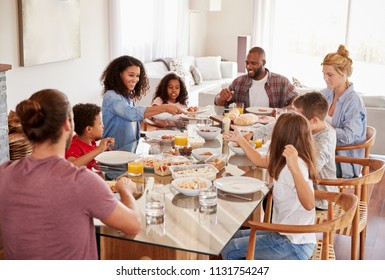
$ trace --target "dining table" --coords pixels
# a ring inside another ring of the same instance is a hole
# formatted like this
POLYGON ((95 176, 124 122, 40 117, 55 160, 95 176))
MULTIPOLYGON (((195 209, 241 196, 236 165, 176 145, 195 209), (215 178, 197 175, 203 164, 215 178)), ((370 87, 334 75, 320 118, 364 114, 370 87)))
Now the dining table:
MULTIPOLYGON (((187 196, 177 191, 172 185, 173 177, 170 175, 162 176, 155 174, 153 170, 146 168, 141 176, 130 176, 126 171, 123 164, 121 169, 96 169, 108 180, 122 176, 128 177, 136 183, 139 194, 136 198, 141 214, 142 224, 142 230, 136 235, 126 235, 120 231, 106 225, 95 218, 94 222, 96 231, 100 259, 139 259, 146 258, 162 260, 205 259, 217 259, 224 247, 238 230, 246 226, 249 219, 260 220, 263 213, 261 203, 269 191, 268 179, 266 175, 266 170, 255 166, 251 162, 245 155, 234 154, 228 147, 227 141, 223 140, 221 133, 213 139, 205 140, 196 134, 199 127, 192 120, 186 127, 189 143, 198 143, 203 147, 217 148, 226 158, 226 163, 223 169, 216 174, 216 179, 227 180, 235 185, 237 184, 236 178, 240 176, 252 179, 258 179, 263 182, 255 192, 234 193, 218 190, 217 206, 208 210, 200 206, 199 196, 187 196), (164 193, 165 201, 165 211, 164 222, 157 224, 146 224, 145 205, 145 193, 148 188, 164 193)), ((166 143, 147 138, 145 130, 132 152, 143 157, 152 153, 159 153, 173 149, 172 143, 166 143)), ((194 157, 188 156, 192 163, 198 163, 194 157)), ((158 128, 150 128, 149 130, 155 130, 158 128)), ((172 131, 177 128, 168 128, 172 131)))

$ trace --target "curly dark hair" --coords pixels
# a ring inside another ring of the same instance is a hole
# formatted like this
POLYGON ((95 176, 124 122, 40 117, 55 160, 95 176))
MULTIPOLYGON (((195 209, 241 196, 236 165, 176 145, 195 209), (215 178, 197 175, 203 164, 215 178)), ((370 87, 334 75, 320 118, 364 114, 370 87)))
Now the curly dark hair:
POLYGON ((178 102, 183 105, 187 105, 188 95, 188 93, 184 82, 180 76, 175 73, 170 73, 166 75, 165 75, 160 82, 157 87, 153 98, 153 102, 159 96, 162 100, 164 104, 167 104, 169 98, 167 92, 168 84, 170 80, 178 80, 180 85, 180 91, 179 95, 176 100, 178 102))
POLYGON ((88 103, 84 104, 80 103, 81 104, 76 104, 73 108, 74 121, 75 125, 74 128, 75 132, 79 135, 83 135, 86 127, 89 126, 93 126, 97 115, 101 113, 101 107, 98 106, 94 104, 88 103))
POLYGON ((140 100, 147 92, 149 88, 149 83, 143 63, 139 60, 133 57, 124 55, 117 58, 110 62, 103 72, 100 78, 101 83, 104 87, 102 94, 104 94, 109 90, 114 90, 116 93, 126 97, 130 96, 130 93, 127 88, 124 84, 121 78, 120 74, 128 68, 126 67, 134 66, 138 66, 140 69, 140 75, 138 83, 135 86, 133 94, 135 99, 140 100))

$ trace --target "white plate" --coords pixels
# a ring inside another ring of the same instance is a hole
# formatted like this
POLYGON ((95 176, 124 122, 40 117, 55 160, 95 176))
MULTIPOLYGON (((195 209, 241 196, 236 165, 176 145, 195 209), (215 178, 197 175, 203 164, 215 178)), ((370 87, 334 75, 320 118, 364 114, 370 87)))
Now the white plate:
POLYGON ((274 109, 275 108, 265 107, 249 107, 245 109, 247 112, 259 115, 271 115, 274 109))
POLYGON ((258 120, 257 122, 262 124, 266 124, 271 122, 276 120, 275 119, 275 118, 271 116, 261 115, 262 116, 258 116, 258 120))
POLYGON ((167 135, 172 135, 174 136, 181 133, 179 131, 169 130, 153 130, 155 131, 151 131, 147 132, 146 137, 150 138, 148 139, 158 140, 164 142, 171 142, 175 139, 168 140, 164 140, 163 141, 162 136, 167 135))
POLYGON ((209 110, 208 109, 207 107, 198 107, 198 110, 194 112, 190 112, 186 110, 188 109, 185 110, 186 114, 190 115, 191 114, 200 114, 209 110))
POLYGON ((160 120, 172 120, 174 121, 180 118, 182 116, 180 115, 181 114, 173 115, 169 113, 165 112, 166 113, 161 113, 153 116, 153 118, 160 120))
POLYGON ((107 151, 100 154, 95 157, 95 160, 103 164, 112 165, 117 165, 126 164, 131 161, 135 160, 138 156, 135 154, 131 152, 123 151, 107 151))
POLYGON ((210 187, 212 184, 210 180, 204 178, 196 177, 182 177, 184 178, 179 178, 175 179, 171 182, 172 186, 179 192, 185 195, 190 196, 195 196, 199 195, 199 191, 206 188, 210 187), (192 183, 196 181, 197 180, 202 183, 204 182, 206 186, 206 187, 198 189, 194 190, 196 189, 181 188, 178 186, 184 182, 190 182, 192 183))
POLYGON ((214 181, 214 186, 215 186, 219 189, 225 192, 237 194, 244 194, 253 193, 258 191, 264 186, 264 182, 260 180, 254 178, 242 176, 233 176, 229 177, 223 177, 214 181))

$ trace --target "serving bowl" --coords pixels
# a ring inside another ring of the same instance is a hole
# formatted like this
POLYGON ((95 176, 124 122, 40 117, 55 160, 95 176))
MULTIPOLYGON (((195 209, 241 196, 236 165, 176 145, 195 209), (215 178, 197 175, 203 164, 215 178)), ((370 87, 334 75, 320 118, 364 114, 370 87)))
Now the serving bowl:
POLYGON ((197 148, 192 150, 192 155, 199 161, 204 161, 208 159, 210 157, 214 155, 220 154, 220 153, 219 149, 211 148, 197 148))
POLYGON ((178 178, 172 181, 171 183, 174 188, 179 192, 185 195, 190 196, 195 196, 199 195, 200 190, 210 187, 213 183, 209 180, 204 178, 196 177, 185 177, 181 178, 178 178), (197 182, 197 189, 193 188, 197 182))
MULTIPOLYGON (((234 142, 231 142, 228 144, 230 148, 235 154, 240 155, 245 155, 245 153, 241 147, 239 146, 238 145, 238 144, 234 142)), ((251 142, 248 142, 251 147, 255 148, 255 143, 251 142)))
POLYGON ((221 131, 221 128, 212 126, 201 126, 203 127, 198 127, 198 128, 197 132, 199 136, 203 137, 205 139, 213 139, 219 135, 221 131))

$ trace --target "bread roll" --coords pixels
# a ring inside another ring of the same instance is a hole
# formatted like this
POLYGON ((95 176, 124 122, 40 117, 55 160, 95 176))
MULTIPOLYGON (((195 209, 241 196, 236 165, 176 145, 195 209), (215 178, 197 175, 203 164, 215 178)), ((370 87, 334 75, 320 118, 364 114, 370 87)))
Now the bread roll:
POLYGON ((233 122, 239 115, 240 117, 240 113, 238 109, 237 108, 233 108, 229 113, 229 117, 233 122))
POLYGON ((234 120, 234 124, 244 126, 251 125, 255 124, 258 120, 258 116, 255 115, 250 113, 246 113, 239 116, 234 120))

